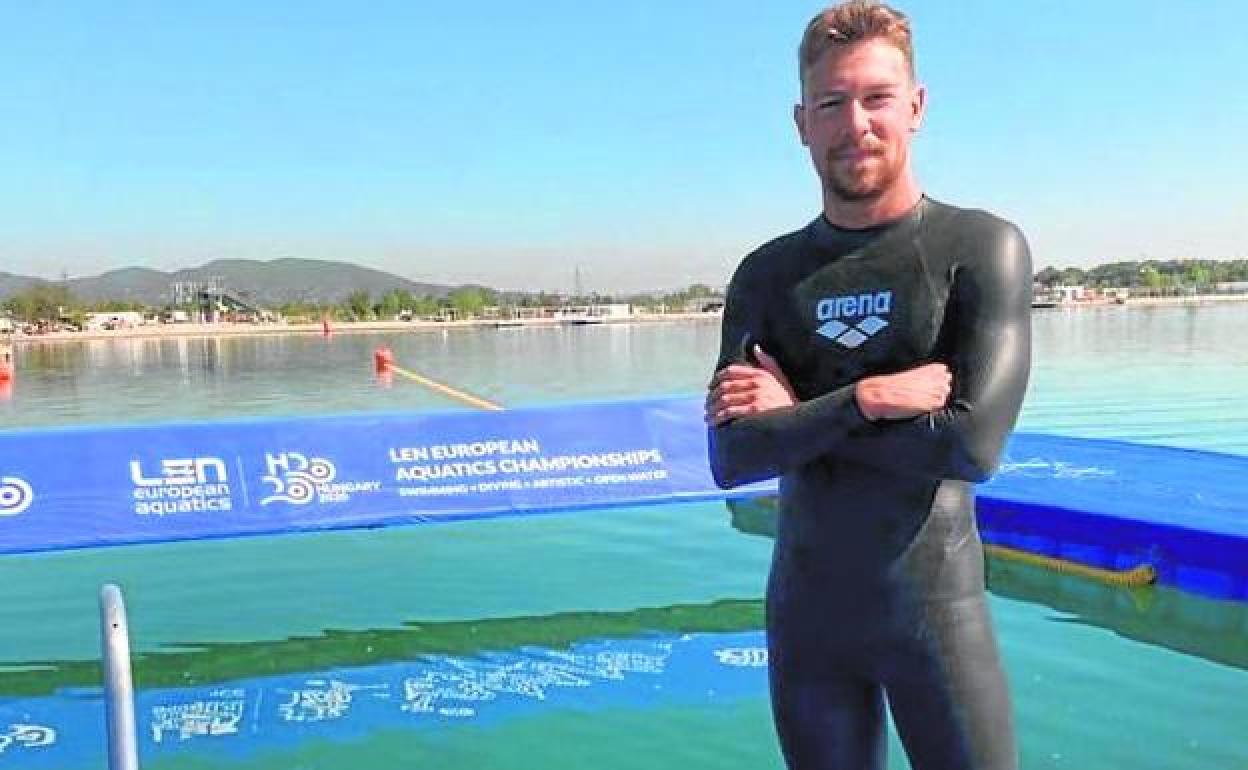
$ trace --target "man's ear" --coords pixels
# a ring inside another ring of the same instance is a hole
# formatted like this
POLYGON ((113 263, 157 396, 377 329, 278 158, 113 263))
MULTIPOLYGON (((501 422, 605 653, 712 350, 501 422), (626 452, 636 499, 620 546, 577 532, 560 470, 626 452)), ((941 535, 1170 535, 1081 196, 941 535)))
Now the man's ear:
POLYGON ((922 85, 916 85, 911 98, 912 113, 910 129, 912 133, 918 132, 921 127, 925 115, 926 105, 926 88, 922 85))
POLYGON ((793 115, 795 124, 797 129, 800 141, 803 146, 809 146, 805 123, 805 112, 803 104, 799 103, 794 105, 793 115))

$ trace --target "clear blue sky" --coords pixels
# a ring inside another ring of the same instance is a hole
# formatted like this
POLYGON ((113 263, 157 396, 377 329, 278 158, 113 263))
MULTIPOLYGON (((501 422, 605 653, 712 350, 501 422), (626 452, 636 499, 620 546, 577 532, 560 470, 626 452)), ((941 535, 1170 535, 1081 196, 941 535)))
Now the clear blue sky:
MULTIPOLYGON (((47 276, 86 275, 133 264, 171 271, 220 257, 268 259, 283 256, 344 259, 418 279, 524 288, 570 288, 578 264, 588 289, 639 289, 724 282, 741 255, 760 242, 803 223, 817 211, 817 185, 789 120, 796 93, 795 47, 803 25, 820 4, 803 2, 410 2, 0 2, 0 271, 47 276)), ((1248 2, 1027 2, 918 0, 900 6, 914 17, 920 77, 929 87, 929 116, 916 149, 921 179, 930 194, 954 203, 991 208, 1024 226, 1038 267, 1153 257, 1248 257, 1243 223, 1248 217, 1248 2)))

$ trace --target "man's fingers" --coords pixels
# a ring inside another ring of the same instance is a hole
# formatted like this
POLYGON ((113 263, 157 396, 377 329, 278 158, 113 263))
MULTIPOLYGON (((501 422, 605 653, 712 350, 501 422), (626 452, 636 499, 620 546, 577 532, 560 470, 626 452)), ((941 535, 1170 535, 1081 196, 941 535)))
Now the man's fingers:
POLYGON ((708 387, 713 389, 723 382, 740 379, 747 379, 756 375, 757 370, 753 367, 736 364, 732 364, 718 371, 713 377, 708 387))
POLYGON ((757 391, 759 386, 757 382, 753 380, 733 380, 722 383, 710 392, 711 399, 719 399, 729 394, 752 393, 757 391))
POLYGON ((752 383, 739 383, 729 387, 725 385, 708 394, 704 407, 705 414, 712 423, 716 424, 748 412, 739 412, 743 408, 750 408, 754 403, 756 389, 752 383))
POLYGON ((712 404, 712 412, 718 408, 742 406, 754 402, 754 395, 750 393, 728 393, 721 395, 715 399, 712 404))
POLYGON ((753 399, 747 399, 744 403, 721 404, 707 412, 706 419, 711 426, 717 426, 734 419, 761 413, 768 410, 760 407, 753 399))

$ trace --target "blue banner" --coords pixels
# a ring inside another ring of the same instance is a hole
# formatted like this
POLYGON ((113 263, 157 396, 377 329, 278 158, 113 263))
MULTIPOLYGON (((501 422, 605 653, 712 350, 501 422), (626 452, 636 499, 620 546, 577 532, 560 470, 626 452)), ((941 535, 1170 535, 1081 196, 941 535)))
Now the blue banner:
MULTIPOLYGON (((716 487, 709 473, 700 399, 679 398, 479 413, 377 414, 190 424, 0 432, 0 553, 411 523, 654 503, 748 497, 775 492, 774 481, 725 492, 716 487)), ((1224 598, 1248 597, 1248 458, 1122 443, 1024 434, 1012 438, 997 476, 979 489, 979 518, 985 541, 1110 568, 1154 564, 1163 581, 1224 598)))
MULTIPOLYGON (((497 413, 378 414, 187 424, 0 432, 0 553, 310 530, 381 526, 437 520, 663 502, 722 498, 707 469, 705 426, 689 398, 517 410, 497 413)), ((765 483, 751 490, 756 493, 775 488, 765 483)))

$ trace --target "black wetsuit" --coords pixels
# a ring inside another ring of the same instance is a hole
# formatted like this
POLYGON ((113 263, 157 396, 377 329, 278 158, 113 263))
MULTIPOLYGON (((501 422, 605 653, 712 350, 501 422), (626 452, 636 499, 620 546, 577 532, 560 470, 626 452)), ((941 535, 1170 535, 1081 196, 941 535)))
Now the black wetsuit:
POLYGON ((728 288, 719 368, 743 360, 749 341, 756 341, 783 367, 800 401, 796 406, 734 420, 711 431, 711 465, 722 487, 780 474, 781 510, 767 597, 767 624, 773 709, 786 762, 794 770, 869 770, 885 766, 884 694, 914 770, 995 770, 1017 767, 1010 704, 984 596, 983 555, 973 513, 973 485, 991 474, 1020 407, 1029 373, 1031 266, 1026 242, 1015 226, 981 211, 958 209, 925 198, 903 219, 869 230, 839 230, 820 217, 808 226, 764 245, 742 262, 728 288), (946 408, 914 419, 867 422, 855 404, 854 383, 868 376, 893 373, 938 361, 952 372, 953 392, 946 408))

